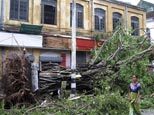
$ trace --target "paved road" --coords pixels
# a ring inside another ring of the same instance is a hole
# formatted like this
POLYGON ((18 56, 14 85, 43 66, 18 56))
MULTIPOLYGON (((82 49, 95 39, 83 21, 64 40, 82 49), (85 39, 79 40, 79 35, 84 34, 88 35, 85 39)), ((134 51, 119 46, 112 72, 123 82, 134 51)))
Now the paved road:
POLYGON ((151 109, 147 110, 142 110, 142 115, 154 115, 154 110, 149 110, 151 109))

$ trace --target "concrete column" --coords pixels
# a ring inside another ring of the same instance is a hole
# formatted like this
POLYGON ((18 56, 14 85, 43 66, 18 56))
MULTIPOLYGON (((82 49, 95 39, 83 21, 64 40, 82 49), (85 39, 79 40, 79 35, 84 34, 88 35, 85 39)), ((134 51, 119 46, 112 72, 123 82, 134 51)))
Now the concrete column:
POLYGON ((67 17, 66 16, 66 7, 70 7, 71 6, 66 6, 66 0, 58 0, 57 3, 58 1, 57 15, 58 15, 57 18, 57 23, 59 28, 61 32, 65 32, 66 24, 66 18, 69 18, 67 17))
POLYGON ((125 6, 124 17, 124 22, 125 28, 127 31, 128 27, 128 8, 126 4, 125 6))
POLYGON ((32 0, 32 11, 33 9, 31 20, 32 20, 32 24, 36 24, 36 25, 41 23, 41 0, 32 0))
POLYGON ((147 27, 146 26, 146 14, 143 14, 142 17, 141 21, 142 19, 142 29, 143 27, 144 31, 142 31, 141 35, 144 35, 145 34, 144 30, 145 32, 147 27))
POLYGON ((106 15, 106 32, 110 32, 113 31, 113 27, 112 14, 112 8, 110 4, 107 8, 106 15))
POLYGON ((33 24, 33 20, 34 16, 33 17, 34 8, 33 10, 34 4, 33 5, 34 1, 35 0, 29 0, 29 9, 28 18, 28 22, 31 24, 33 24))
POLYGON ((4 10, 5 12, 4 7, 4 0, 0 0, 0 29, 3 29, 4 23, 4 10))
POLYGON ((94 14, 95 16, 94 11, 94 0, 92 0, 88 3, 90 4, 90 9, 89 7, 90 16, 89 14, 90 18, 89 17, 90 20, 89 25, 92 27, 90 27, 92 34, 94 31, 94 24, 95 26, 94 22, 95 24, 94 18, 94 14))

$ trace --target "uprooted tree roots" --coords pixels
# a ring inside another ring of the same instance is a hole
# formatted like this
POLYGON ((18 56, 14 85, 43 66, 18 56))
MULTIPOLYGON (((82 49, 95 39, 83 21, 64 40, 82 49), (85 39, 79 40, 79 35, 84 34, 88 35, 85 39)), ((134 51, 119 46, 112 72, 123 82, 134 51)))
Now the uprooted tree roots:
POLYGON ((35 100, 34 96, 31 91, 31 65, 29 61, 27 59, 24 54, 20 53, 13 53, 5 59, 3 70, 2 83, 4 90, 4 94, 6 95, 4 99, 6 109, 13 105, 19 105, 19 106, 23 104, 25 105, 30 104, 34 102, 35 102, 35 100))

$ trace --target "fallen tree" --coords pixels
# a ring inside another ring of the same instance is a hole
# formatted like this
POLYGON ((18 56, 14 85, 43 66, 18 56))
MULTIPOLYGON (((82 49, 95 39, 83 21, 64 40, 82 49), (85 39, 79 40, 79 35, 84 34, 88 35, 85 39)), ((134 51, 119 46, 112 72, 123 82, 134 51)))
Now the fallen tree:
MULTIPOLYGON (((90 63, 89 66, 84 67, 84 69, 80 68, 79 69, 79 70, 83 77, 82 80, 86 77, 90 77, 92 82, 94 83, 94 88, 99 88, 97 89, 105 90, 105 88, 108 84, 110 88, 110 90, 120 90, 122 94, 126 93, 127 91, 127 85, 128 85, 130 81, 130 77, 134 74, 140 77, 141 83, 145 84, 147 84, 142 87, 144 88, 149 86, 153 89, 154 87, 152 88, 154 81, 151 74, 147 71, 147 64, 151 63, 149 59, 149 57, 152 53, 153 46, 150 44, 149 39, 145 36, 147 35, 139 36, 133 36, 127 31, 121 27, 117 29, 117 31, 108 39, 107 39, 101 47, 93 51, 92 50, 93 58, 90 63), (145 83, 145 79, 150 79, 152 80, 145 83)), ((150 90, 149 93, 151 92, 153 90, 150 90)))

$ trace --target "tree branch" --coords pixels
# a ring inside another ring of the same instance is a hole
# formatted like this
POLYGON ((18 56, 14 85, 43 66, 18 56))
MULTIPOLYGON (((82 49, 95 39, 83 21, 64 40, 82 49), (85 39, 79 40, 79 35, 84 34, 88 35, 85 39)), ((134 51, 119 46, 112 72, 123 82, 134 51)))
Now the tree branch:
POLYGON ((121 65, 130 63, 136 61, 137 59, 141 59, 139 58, 141 57, 145 54, 151 51, 152 51, 152 46, 149 47, 149 48, 145 50, 134 55, 129 58, 126 59, 118 62, 117 61, 116 65, 121 65))

